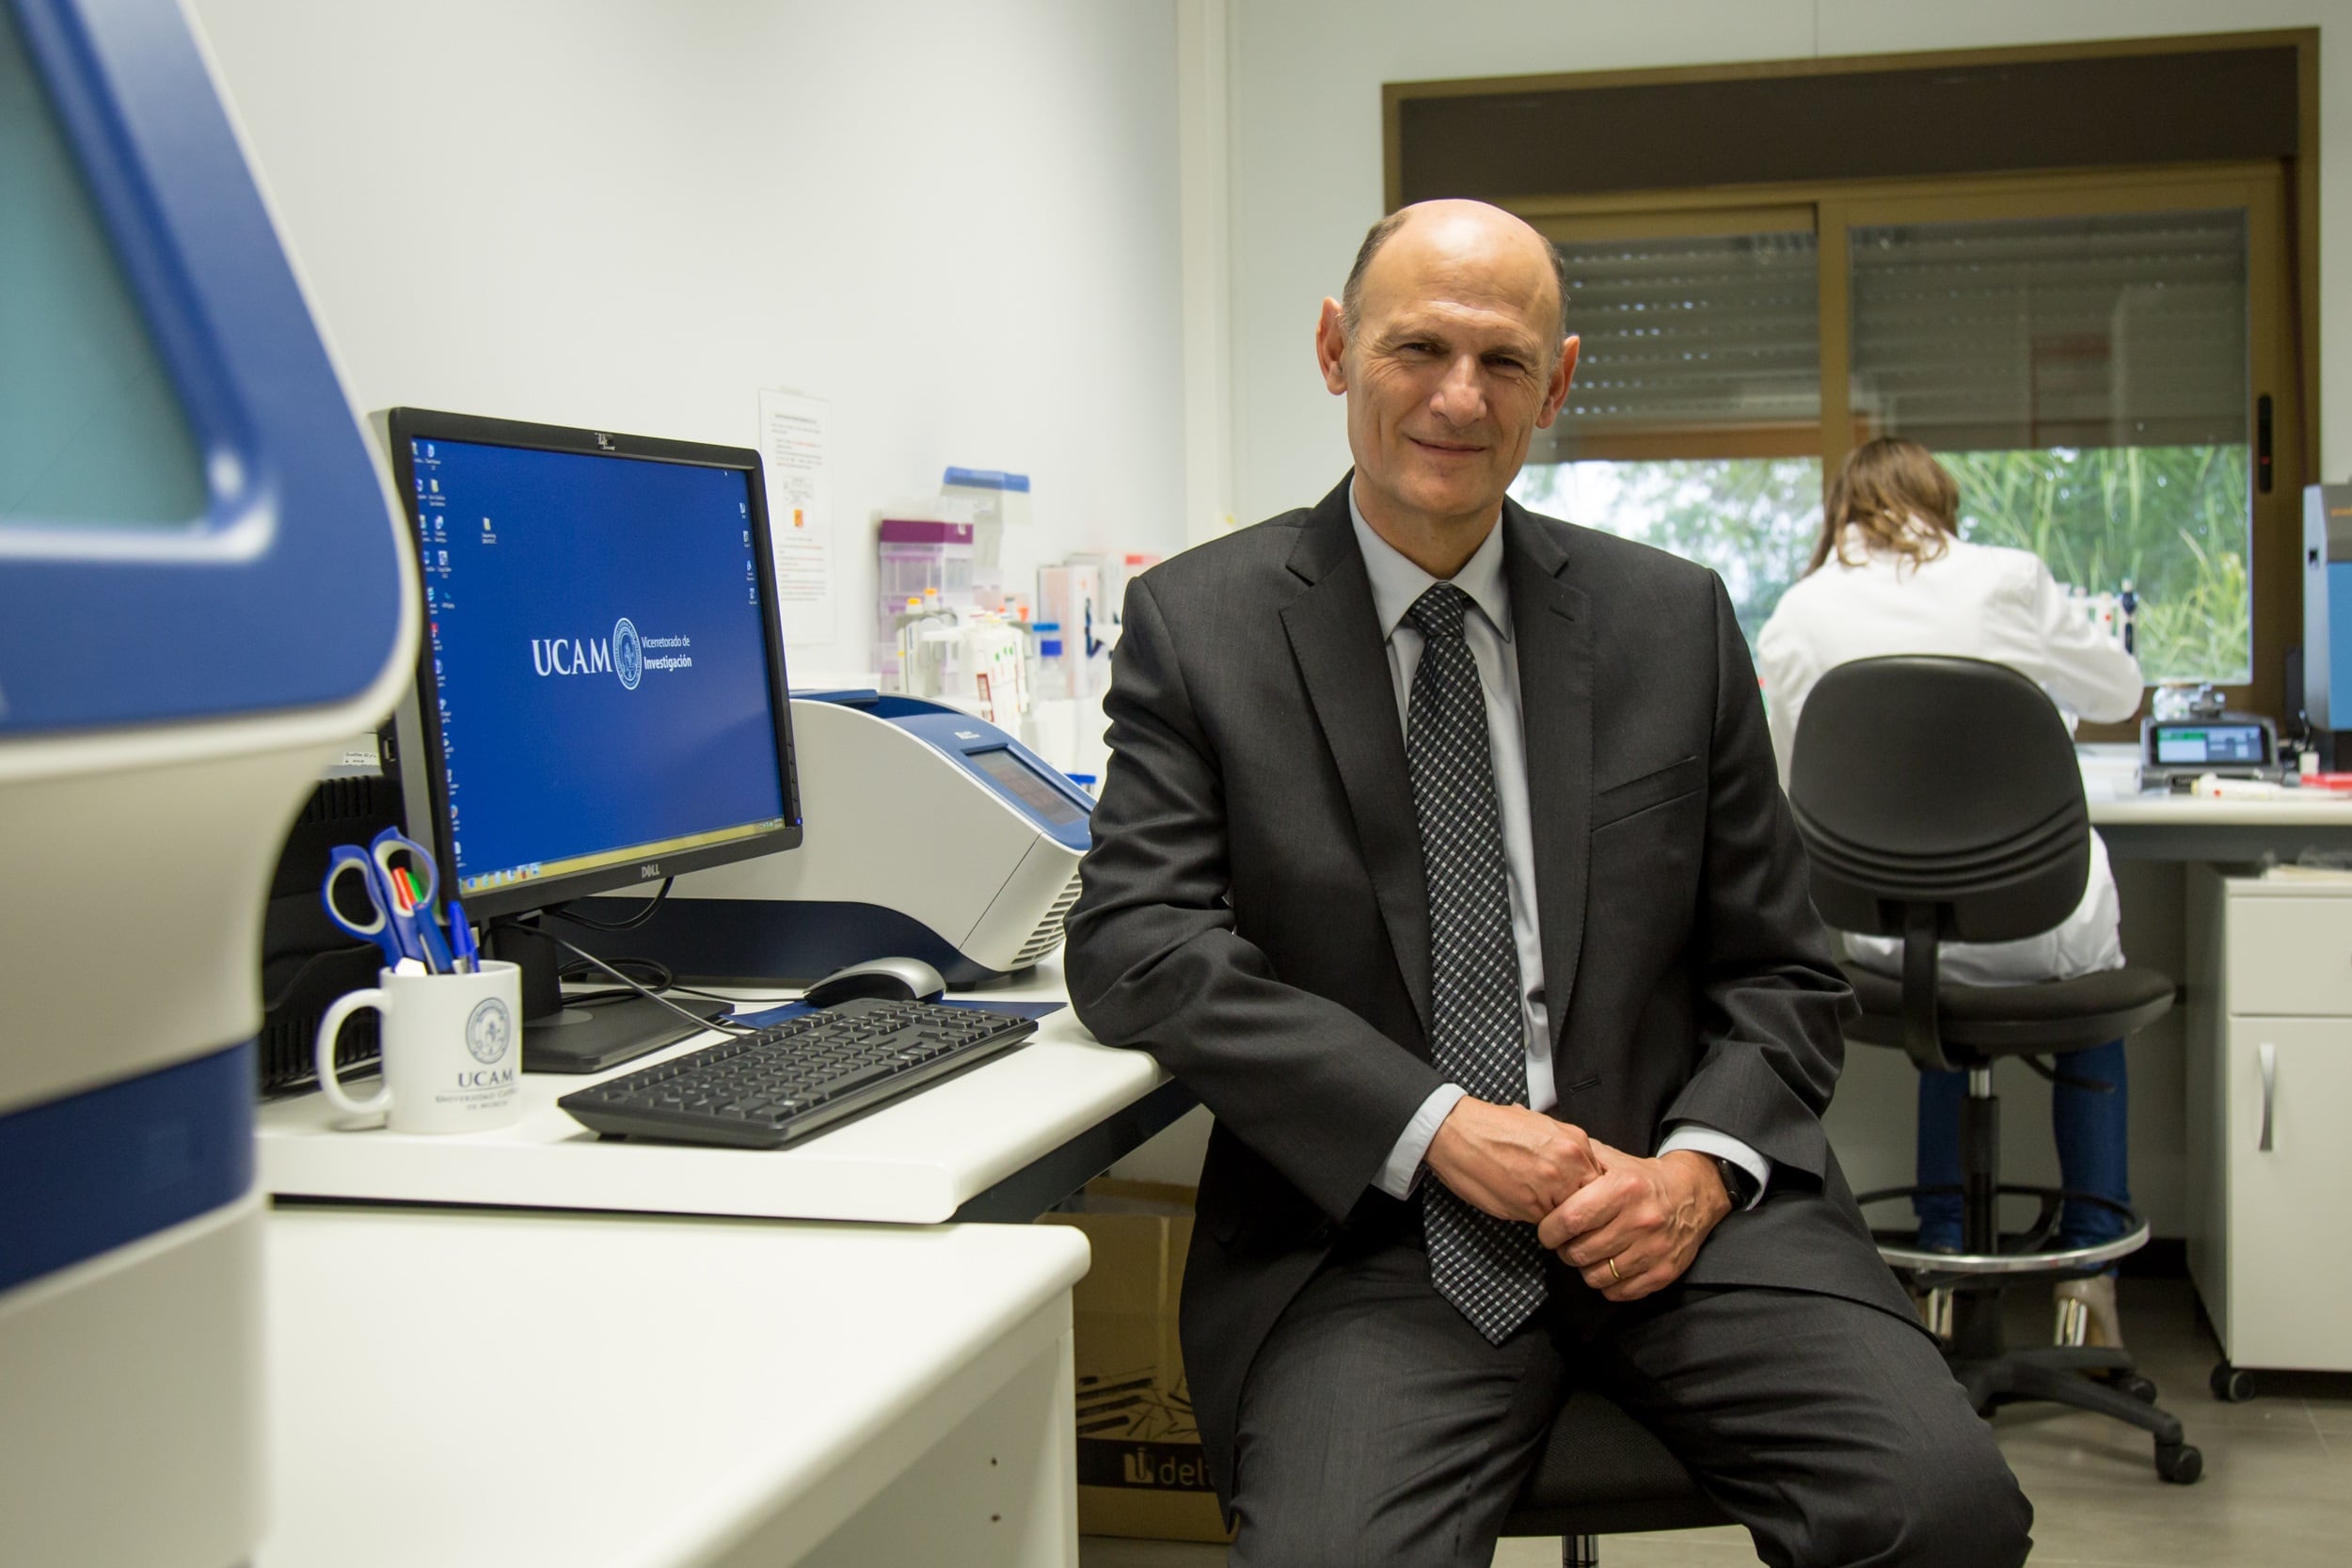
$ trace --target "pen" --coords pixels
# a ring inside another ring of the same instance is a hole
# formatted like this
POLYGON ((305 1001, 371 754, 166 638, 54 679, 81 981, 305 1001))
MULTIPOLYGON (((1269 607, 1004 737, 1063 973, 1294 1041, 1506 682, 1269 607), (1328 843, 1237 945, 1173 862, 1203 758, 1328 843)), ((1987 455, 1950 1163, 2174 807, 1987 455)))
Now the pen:
POLYGON ((395 933, 404 955, 419 962, 429 973, 431 969, 429 954, 422 942, 406 885, 396 873, 386 877, 383 891, 386 901, 385 914, 388 924, 395 933))
POLYGON ((420 896, 421 885, 414 873, 404 869, 394 874, 401 882, 400 894, 406 912, 412 920, 418 942, 429 969, 437 974, 454 974, 453 956, 430 905, 420 896))
POLYGON ((453 896, 446 904, 450 943, 460 973, 478 973, 480 966, 479 949, 459 900, 453 896))

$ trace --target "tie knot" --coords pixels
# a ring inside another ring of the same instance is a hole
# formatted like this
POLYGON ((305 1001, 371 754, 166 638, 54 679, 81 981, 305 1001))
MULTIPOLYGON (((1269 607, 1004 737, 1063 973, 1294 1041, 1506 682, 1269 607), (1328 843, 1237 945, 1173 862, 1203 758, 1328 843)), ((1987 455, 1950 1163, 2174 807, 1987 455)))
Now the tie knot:
POLYGON ((1425 639, 1461 640, 1464 636, 1466 616, 1471 601, 1465 592, 1450 582, 1438 582, 1425 592, 1408 610, 1407 618, 1425 639))

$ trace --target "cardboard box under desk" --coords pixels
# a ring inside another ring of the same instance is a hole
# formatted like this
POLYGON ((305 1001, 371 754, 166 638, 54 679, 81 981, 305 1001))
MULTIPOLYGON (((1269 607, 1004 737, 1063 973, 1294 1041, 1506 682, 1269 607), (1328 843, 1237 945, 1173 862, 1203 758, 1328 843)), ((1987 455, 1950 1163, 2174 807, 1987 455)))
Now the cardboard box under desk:
POLYGON ((1177 1317, 1184 1265, 1193 1226, 1193 1188, 1101 1179, 1042 1222, 1073 1225, 1086 1233, 1092 1250, 1091 1269, 1073 1290, 1079 1528, 1081 1533, 1178 1541, 1230 1542, 1213 1491, 1194 1419, 1179 1347, 1177 1317))

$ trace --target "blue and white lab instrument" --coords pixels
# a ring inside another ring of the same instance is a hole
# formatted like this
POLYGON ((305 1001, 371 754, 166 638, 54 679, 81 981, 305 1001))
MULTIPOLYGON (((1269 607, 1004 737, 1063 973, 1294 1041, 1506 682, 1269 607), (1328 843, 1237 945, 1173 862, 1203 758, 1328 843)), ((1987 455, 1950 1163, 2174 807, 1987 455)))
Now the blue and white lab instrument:
POLYGON ((2352 484, 2305 486, 2303 518, 2304 571, 2302 596, 2304 623, 2302 660, 2305 715, 2324 770, 2352 770, 2352 484))
POLYGON ((414 657, 421 600, 388 490, 277 237, 183 8, 173 0, 0 0, 0 1559, 127 1568, 224 1568, 255 1560, 264 1527, 262 1221, 252 1135, 263 906, 285 832, 327 757, 390 710, 414 657))
MULTIPOLYGON (((942 704, 866 691, 795 697, 792 705, 805 838, 796 851, 683 875, 660 910, 643 927, 583 942, 600 953, 654 958, 681 974, 715 979, 803 982, 885 954, 922 958, 956 986, 967 986, 1031 966, 1061 944, 1063 918, 1078 895, 1077 867, 1089 846, 1092 798, 1003 730, 942 704)), ((615 897, 600 911, 607 919, 636 906, 637 898, 615 897)))

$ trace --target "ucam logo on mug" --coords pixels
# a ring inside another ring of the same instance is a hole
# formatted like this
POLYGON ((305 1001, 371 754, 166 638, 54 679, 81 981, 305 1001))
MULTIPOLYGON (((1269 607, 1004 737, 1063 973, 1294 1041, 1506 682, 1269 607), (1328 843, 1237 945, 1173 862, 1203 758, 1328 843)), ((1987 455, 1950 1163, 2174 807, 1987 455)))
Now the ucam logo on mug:
POLYGON ((470 1055, 485 1066, 494 1066, 506 1054, 513 1038, 512 1015, 502 998, 489 997, 483 1000, 472 1010, 467 1022, 466 1038, 470 1055))

